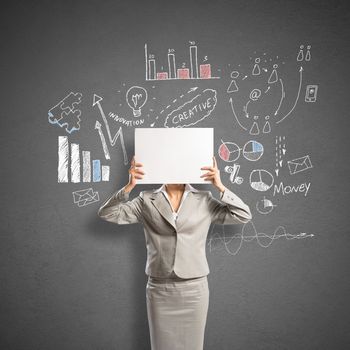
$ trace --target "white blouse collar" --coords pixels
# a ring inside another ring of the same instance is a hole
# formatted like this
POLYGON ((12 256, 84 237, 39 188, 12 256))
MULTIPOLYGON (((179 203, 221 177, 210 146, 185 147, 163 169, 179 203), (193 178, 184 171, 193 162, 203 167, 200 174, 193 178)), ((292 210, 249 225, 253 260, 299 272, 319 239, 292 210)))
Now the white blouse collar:
MULTIPOLYGON (((193 187, 189 184, 186 183, 185 186, 185 192, 198 192, 198 190, 193 187)), ((166 187, 164 183, 162 186, 154 191, 152 192, 154 193, 161 192, 159 191, 166 192, 166 187)))

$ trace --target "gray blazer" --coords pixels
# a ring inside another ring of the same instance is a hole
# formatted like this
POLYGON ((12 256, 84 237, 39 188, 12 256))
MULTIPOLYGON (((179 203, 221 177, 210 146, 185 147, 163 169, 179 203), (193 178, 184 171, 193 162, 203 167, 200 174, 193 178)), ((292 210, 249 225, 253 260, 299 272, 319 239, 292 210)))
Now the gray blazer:
POLYGON ((98 215, 104 220, 118 224, 128 224, 139 223, 143 224, 147 250, 146 274, 155 277, 170 277, 173 270, 180 278, 192 278, 207 275, 209 271, 205 248, 210 223, 226 225, 247 223, 252 217, 249 207, 236 195, 226 188, 221 197, 221 201, 215 199, 210 191, 201 191, 189 192, 181 207, 176 222, 174 220, 171 207, 162 192, 155 193, 151 190, 142 191, 135 199, 129 201, 129 193, 125 192, 124 187, 104 202, 98 211, 98 215))

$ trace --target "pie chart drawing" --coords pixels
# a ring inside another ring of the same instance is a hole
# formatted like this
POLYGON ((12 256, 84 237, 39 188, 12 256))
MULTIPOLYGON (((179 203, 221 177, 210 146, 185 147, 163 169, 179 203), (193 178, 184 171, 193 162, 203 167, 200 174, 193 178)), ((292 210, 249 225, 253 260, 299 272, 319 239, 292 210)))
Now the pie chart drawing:
POLYGON ((222 142, 222 143, 219 148, 218 152, 221 159, 227 162, 233 162, 239 158, 240 154, 240 149, 238 145, 232 142, 222 142))
POLYGON ((264 198, 256 203, 256 208, 259 213, 264 215, 268 214, 277 206, 273 204, 271 200, 267 199, 264 196, 264 198))
POLYGON ((244 146, 243 151, 243 155, 247 160, 251 161, 255 161, 259 160, 262 156, 264 152, 264 148, 262 144, 256 141, 252 140, 249 140, 244 146))
POLYGON ((265 191, 269 190, 272 186, 274 182, 274 179, 271 173, 263 169, 255 169, 257 170, 253 170, 250 174, 250 184, 253 189, 259 191, 265 191))

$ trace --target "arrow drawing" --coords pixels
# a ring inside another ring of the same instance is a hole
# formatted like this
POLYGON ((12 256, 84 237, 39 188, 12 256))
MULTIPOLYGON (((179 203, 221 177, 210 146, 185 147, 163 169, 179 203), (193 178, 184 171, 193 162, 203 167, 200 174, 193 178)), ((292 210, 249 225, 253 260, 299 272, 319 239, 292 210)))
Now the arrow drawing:
POLYGON ((234 116, 237 122, 240 126, 242 128, 245 130, 246 130, 248 129, 244 127, 239 121, 235 112, 233 105, 232 96, 229 100, 230 104, 231 104, 231 108, 234 116))
POLYGON ((297 104, 300 94, 302 82, 302 77, 303 67, 301 66, 299 70, 300 75, 299 76, 299 86, 297 96, 294 104, 292 108, 283 118, 276 122, 277 123, 279 123, 283 121, 286 117, 290 115, 295 108, 297 104))
POLYGON ((105 115, 101 105, 100 103, 103 99, 103 98, 95 94, 94 93, 93 100, 93 105, 91 106, 95 106, 97 104, 98 107, 105 125, 111 146, 114 146, 120 136, 120 140, 123 152, 124 158, 124 165, 128 164, 127 154, 126 152, 123 135, 122 128, 121 126, 118 131, 114 136, 113 138, 112 138, 108 122, 105 115))
POLYGON ((95 129, 97 129, 98 130, 102 145, 105 157, 108 160, 110 160, 110 156, 109 152, 104 135, 101 128, 101 123, 98 121, 96 121, 95 125, 95 129))
POLYGON ((282 104, 282 102, 285 97, 285 95, 283 83, 282 79, 279 79, 281 86, 281 97, 278 107, 275 112, 274 115, 276 116, 282 104))
POLYGON ((247 111, 248 104, 249 104, 251 100, 248 100, 248 101, 244 107, 243 106, 243 110, 244 112, 246 117, 249 118, 249 115, 247 111))

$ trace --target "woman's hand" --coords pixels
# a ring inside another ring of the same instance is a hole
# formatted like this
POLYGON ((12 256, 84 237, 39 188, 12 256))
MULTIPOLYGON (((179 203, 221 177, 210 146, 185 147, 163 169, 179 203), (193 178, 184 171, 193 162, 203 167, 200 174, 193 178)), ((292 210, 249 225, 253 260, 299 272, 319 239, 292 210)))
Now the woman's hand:
POLYGON ((204 181, 211 181, 214 186, 221 192, 225 191, 225 187, 222 183, 220 177, 220 170, 218 169, 216 160, 214 156, 213 157, 213 166, 205 166, 200 169, 203 170, 210 170, 206 173, 201 175, 200 178, 205 177, 204 181))
POLYGON ((125 190, 126 192, 130 192, 136 185, 137 184, 136 179, 142 179, 145 174, 145 172, 139 169, 138 168, 138 167, 142 167, 144 165, 141 163, 136 163, 135 158, 135 156, 134 155, 131 161, 131 165, 128 172, 129 172, 129 181, 127 185, 125 186, 125 190))

